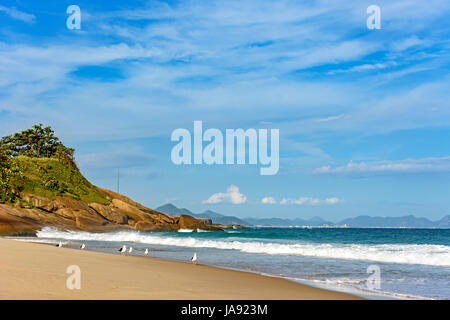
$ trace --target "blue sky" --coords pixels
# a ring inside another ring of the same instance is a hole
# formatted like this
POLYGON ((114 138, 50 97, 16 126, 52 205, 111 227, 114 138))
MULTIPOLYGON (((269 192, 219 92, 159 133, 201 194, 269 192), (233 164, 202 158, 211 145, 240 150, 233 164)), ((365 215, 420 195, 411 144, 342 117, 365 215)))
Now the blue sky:
POLYGON ((450 19, 450 5, 444 0, 414 1, 273 1, 257 0, 235 1, 50 1, 42 2, 21 0, 0 2, 0 135, 6 135, 40 122, 52 126, 65 143, 77 149, 76 157, 81 170, 94 184, 115 190, 117 168, 121 169, 121 192, 153 208, 167 202, 196 211, 208 209, 238 216, 309 218, 317 215, 334 221, 362 214, 388 216, 414 215, 437 219, 450 213, 450 19), (204 128, 275 128, 280 130, 280 170, 276 176, 261 176, 257 165, 176 166, 170 161, 171 132, 178 128, 193 129, 193 120, 202 120, 204 128), (373 3, 381 7, 381 30, 368 30, 366 8, 373 3), (66 8, 74 3, 81 8, 81 30, 68 30, 66 8))

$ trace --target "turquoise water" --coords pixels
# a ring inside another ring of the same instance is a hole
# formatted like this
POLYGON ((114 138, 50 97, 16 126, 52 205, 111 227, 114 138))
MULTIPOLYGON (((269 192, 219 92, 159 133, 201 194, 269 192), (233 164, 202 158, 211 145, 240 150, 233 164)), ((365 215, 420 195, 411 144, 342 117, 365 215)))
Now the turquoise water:
POLYGON ((45 229, 39 233, 39 240, 46 241, 84 242, 90 250, 115 252, 124 244, 139 250, 134 253, 142 256, 144 248, 152 249, 151 256, 188 262, 195 251, 199 257, 199 263, 278 276, 331 289, 355 293, 363 295, 382 294, 378 298, 389 297, 450 299, 450 229, 387 229, 325 228, 251 228, 230 230, 223 232, 208 232, 148 233, 133 231, 118 231, 109 233, 63 232, 50 229, 45 229), (380 269, 380 288, 368 288, 367 283, 369 265, 380 269))
MULTIPOLYGON (((219 232, 201 232, 196 235, 197 238, 211 239, 220 238, 263 239, 290 240, 320 243, 326 242, 330 243, 355 244, 433 244, 450 246, 450 229, 415 229, 367 228, 250 228, 246 229, 237 229, 223 233, 219 232)), ((186 233, 182 233, 170 234, 175 237, 186 237, 186 233)))

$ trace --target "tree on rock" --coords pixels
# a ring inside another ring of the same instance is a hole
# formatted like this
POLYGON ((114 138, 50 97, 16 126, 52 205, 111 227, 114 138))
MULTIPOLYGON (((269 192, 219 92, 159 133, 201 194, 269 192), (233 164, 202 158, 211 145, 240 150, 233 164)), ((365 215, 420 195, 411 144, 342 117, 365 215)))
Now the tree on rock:
POLYGON ((0 141, 0 151, 11 157, 24 156, 40 158, 57 158, 73 167, 77 169, 74 159, 74 149, 65 147, 59 139, 54 133, 50 126, 45 127, 41 124, 35 125, 31 128, 14 134, 3 137, 0 141))

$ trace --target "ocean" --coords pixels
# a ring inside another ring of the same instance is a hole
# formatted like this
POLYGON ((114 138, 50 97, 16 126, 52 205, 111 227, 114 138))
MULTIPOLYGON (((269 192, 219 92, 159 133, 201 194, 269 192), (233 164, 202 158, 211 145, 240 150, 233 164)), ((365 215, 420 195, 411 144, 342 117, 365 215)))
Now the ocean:
POLYGON ((199 259, 198 263, 280 277, 319 287, 356 294, 365 297, 379 299, 406 298, 450 299, 450 229, 405 229, 383 228, 253 228, 228 230, 224 232, 188 232, 192 230, 168 233, 149 233, 133 231, 118 231, 107 233, 94 233, 71 231, 65 232, 47 228, 38 233, 38 239, 27 239, 34 241, 56 243, 61 240, 68 243, 86 243, 88 250, 117 253, 117 249, 124 245, 131 246, 136 250, 133 254, 142 255, 145 248, 151 249, 150 256, 165 259, 189 261, 193 254, 197 253, 199 259), (374 269, 379 270, 379 287, 367 282, 374 269))

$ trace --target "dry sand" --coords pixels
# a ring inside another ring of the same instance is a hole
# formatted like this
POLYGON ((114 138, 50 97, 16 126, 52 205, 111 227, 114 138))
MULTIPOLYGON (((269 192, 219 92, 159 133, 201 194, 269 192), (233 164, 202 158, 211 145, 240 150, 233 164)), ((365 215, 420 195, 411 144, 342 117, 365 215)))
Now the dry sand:
POLYGON ((139 256, 124 256, 117 254, 103 253, 51 246, 42 244, 0 239, 0 299, 358 299, 351 295, 319 289, 278 278, 193 264, 139 256), (70 275, 65 272, 70 265, 78 265, 81 270, 81 290, 69 290, 66 286, 67 279, 70 275))

